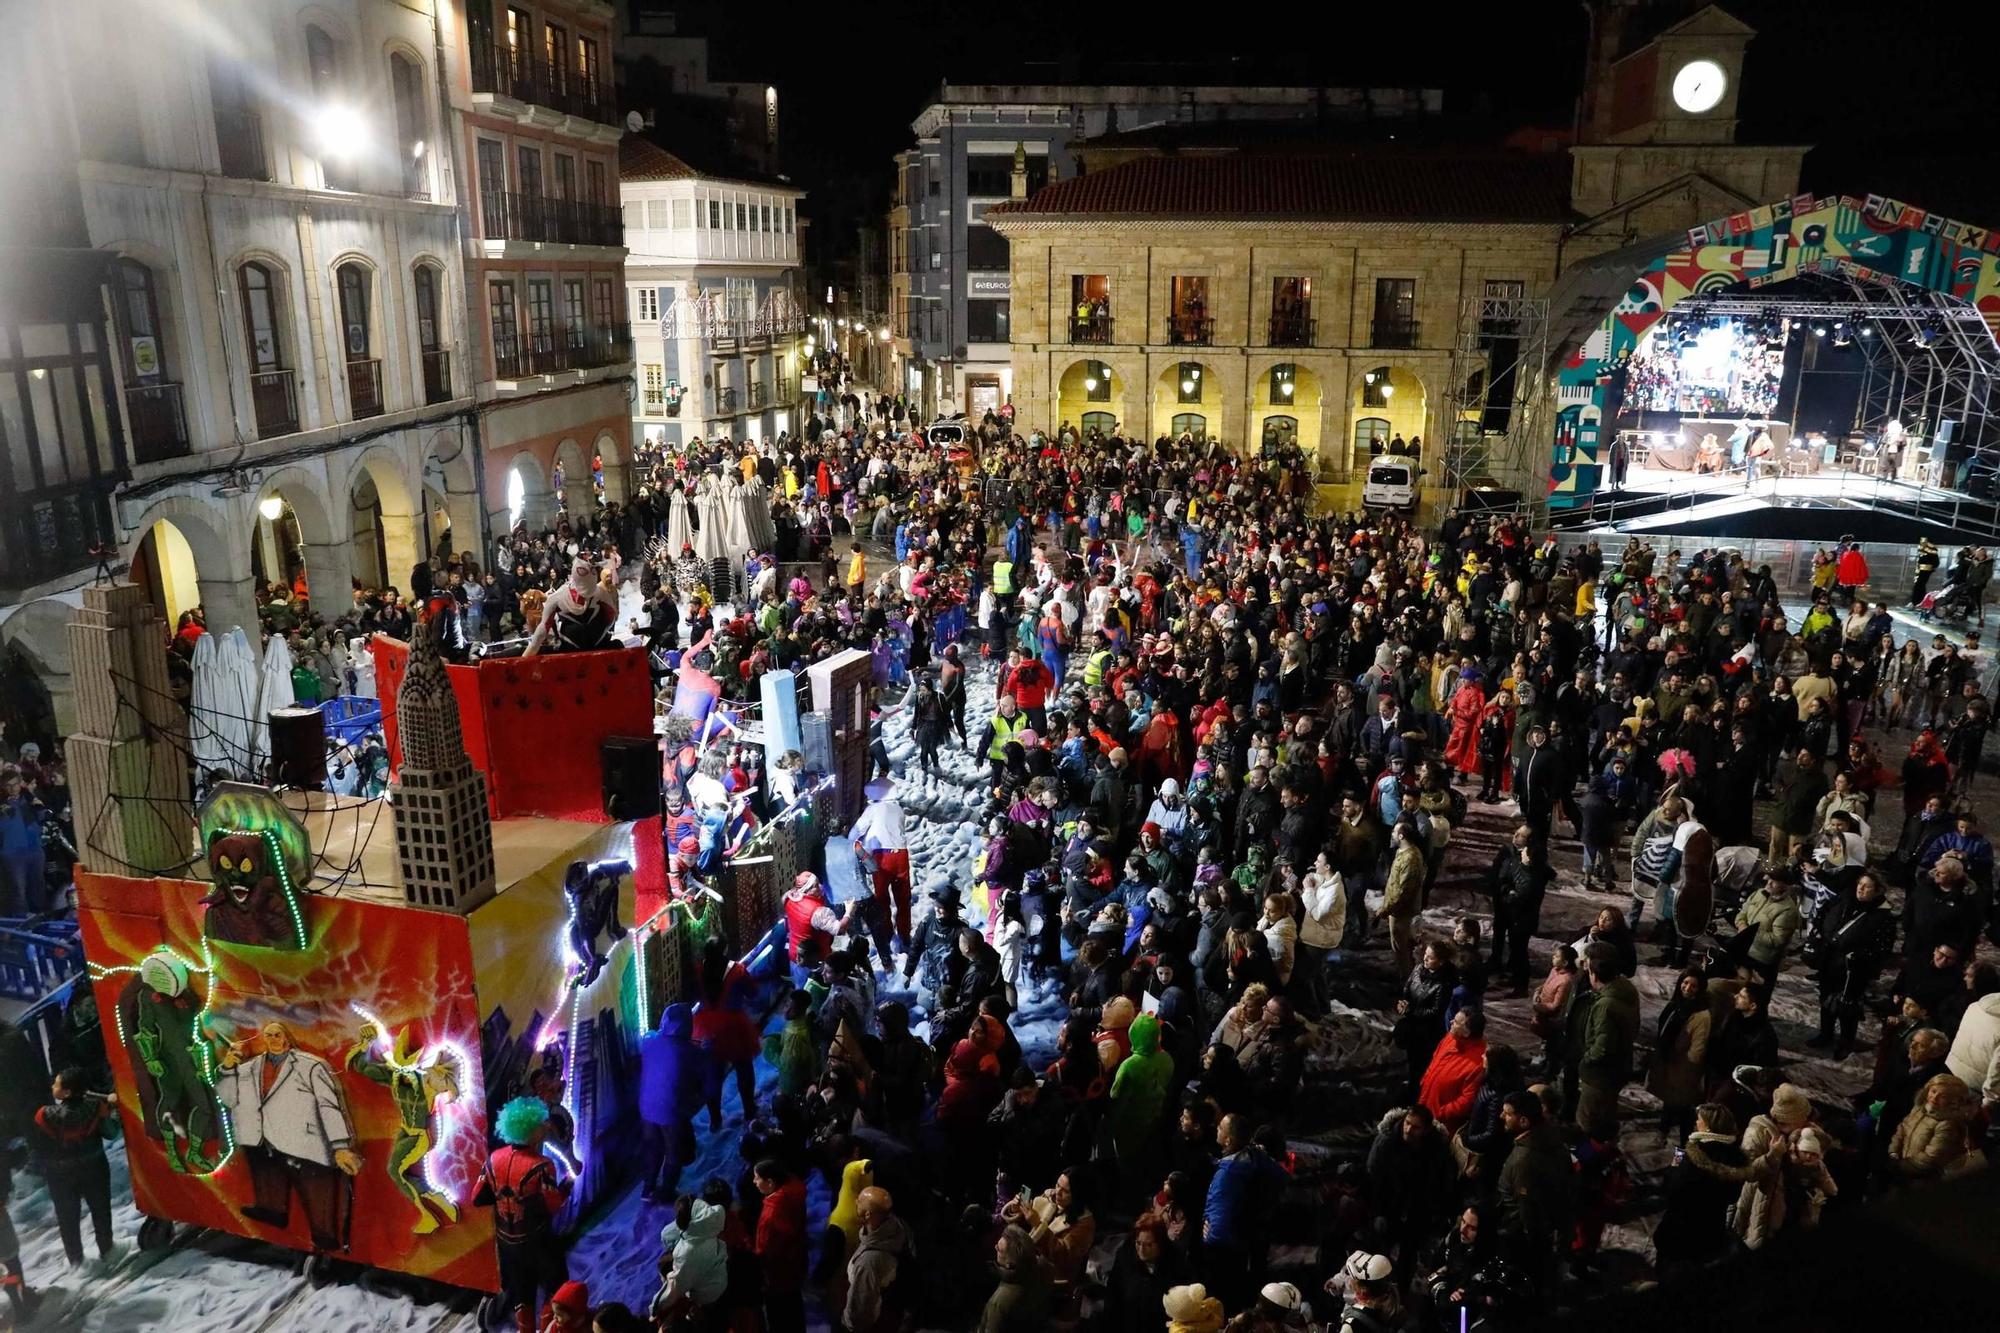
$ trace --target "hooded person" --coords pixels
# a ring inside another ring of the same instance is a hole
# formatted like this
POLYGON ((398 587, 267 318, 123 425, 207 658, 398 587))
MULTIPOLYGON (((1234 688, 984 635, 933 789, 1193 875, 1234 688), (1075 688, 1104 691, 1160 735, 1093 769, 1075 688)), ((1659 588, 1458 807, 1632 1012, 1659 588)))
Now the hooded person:
MULTIPOLYGON (((1134 1164, 1142 1162, 1156 1139, 1166 1095, 1174 1073, 1174 1061, 1160 1046, 1161 1024, 1156 1014, 1142 1013, 1133 1018, 1129 1028, 1130 1053, 1116 1068, 1110 1091, 1110 1123, 1112 1138, 1122 1170, 1129 1172, 1134 1164)), ((1134 1179, 1150 1179, 1142 1172, 1131 1172, 1134 1179)))
POLYGON ((708 1309, 723 1297, 728 1283, 728 1251, 722 1239, 727 1210, 701 1199, 692 1199, 684 1226, 678 1215, 661 1230, 661 1246, 666 1255, 668 1267, 650 1308, 653 1319, 666 1320, 670 1312, 687 1305, 698 1311, 708 1309))
MULTIPOLYGON (((1746 1160, 1754 1166, 1769 1153, 1776 1141, 1793 1139, 1813 1123, 1813 1107, 1805 1091, 1792 1083, 1780 1083, 1773 1092, 1770 1112, 1751 1117, 1740 1145, 1746 1160)), ((1753 1174, 1742 1185, 1732 1222, 1747 1248, 1759 1248, 1775 1228, 1773 1218, 1775 1193, 1783 1188, 1766 1176, 1753 1174)))
POLYGON ((682 1170, 697 1154, 693 1120, 707 1101, 712 1066, 707 1052, 694 1038, 694 1005, 680 1001, 665 1008, 659 1029, 640 1038, 639 1106, 646 1168, 643 1192, 649 1201, 673 1198, 682 1170))
POLYGON ((573 562, 569 581, 546 598, 540 619, 523 656, 535 656, 546 647, 556 651, 588 651, 604 647, 610 637, 617 613, 617 597, 602 586, 596 561, 580 555, 573 562))
MULTIPOLYGON (((1052 1269, 1040 1254, 1028 1231, 1019 1225, 1008 1225, 995 1242, 993 1271, 998 1281, 981 1314, 975 1333, 1043 1333, 1049 1324, 1053 1290, 1052 1269)), ((1221 1325, 1220 1304, 1216 1303, 1216 1323, 1190 1329, 1189 1333, 1217 1333, 1221 1325)))

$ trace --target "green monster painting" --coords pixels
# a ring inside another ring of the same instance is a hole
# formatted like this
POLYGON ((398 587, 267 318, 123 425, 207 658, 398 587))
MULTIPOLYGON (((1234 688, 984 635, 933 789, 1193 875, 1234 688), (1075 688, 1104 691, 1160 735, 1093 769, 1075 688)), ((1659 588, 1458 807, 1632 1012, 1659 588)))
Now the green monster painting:
POLYGON ((141 1088, 141 1105, 161 1140, 167 1160, 174 1171, 207 1174, 216 1166, 206 1151, 206 1143, 219 1127, 214 1096, 201 1072, 210 1042, 200 1029, 201 997, 192 990, 188 965, 164 952, 147 957, 139 968, 138 985, 133 992, 132 1051, 153 1086, 149 1103, 141 1088))
POLYGON ((432 1137, 432 1111, 438 1100, 455 1101, 461 1094, 461 1073, 453 1057, 443 1054, 424 1065, 420 1052, 410 1049, 408 1029, 399 1031, 385 1059, 379 1051, 382 1033, 374 1023, 364 1023, 346 1061, 348 1069, 388 1088, 400 1113, 400 1126, 391 1148, 387 1169, 396 1188, 415 1205, 419 1216, 412 1233, 425 1234, 459 1218, 457 1205, 431 1187, 424 1173, 424 1161, 435 1146, 432 1137))

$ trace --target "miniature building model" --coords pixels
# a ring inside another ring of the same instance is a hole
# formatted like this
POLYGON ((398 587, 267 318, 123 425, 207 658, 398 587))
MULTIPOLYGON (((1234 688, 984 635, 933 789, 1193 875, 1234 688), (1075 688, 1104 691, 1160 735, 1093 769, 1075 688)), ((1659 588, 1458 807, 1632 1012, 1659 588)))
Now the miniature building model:
POLYGON ((832 761, 829 770, 836 778, 834 818, 841 827, 858 818, 865 803, 863 789, 868 777, 868 755, 870 736, 868 693, 872 680, 872 658, 860 649, 850 649, 808 666, 807 674, 811 683, 814 711, 828 715, 832 730, 832 761))
POLYGON ((415 906, 465 913, 493 896, 495 885, 494 855, 485 776, 473 767, 463 741, 458 705, 429 625, 418 625, 412 639, 407 668, 397 694, 396 706, 402 761, 391 790, 397 850, 406 901, 415 906))
POLYGON ((79 855, 88 869, 132 874, 186 865, 193 811, 186 797, 185 753, 188 747, 186 718, 169 691, 165 657, 158 649, 168 629, 140 586, 122 582, 93 584, 83 590, 83 605, 67 626, 77 709, 77 730, 65 742, 74 794, 79 855))

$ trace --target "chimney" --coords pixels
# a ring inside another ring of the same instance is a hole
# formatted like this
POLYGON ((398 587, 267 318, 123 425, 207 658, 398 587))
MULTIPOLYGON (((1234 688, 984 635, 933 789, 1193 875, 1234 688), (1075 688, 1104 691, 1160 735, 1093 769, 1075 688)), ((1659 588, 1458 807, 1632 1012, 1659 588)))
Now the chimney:
POLYGON ((1014 156, 1010 182, 1010 197, 1015 200, 1026 199, 1028 177, 1024 142, 1017 141, 1014 156))

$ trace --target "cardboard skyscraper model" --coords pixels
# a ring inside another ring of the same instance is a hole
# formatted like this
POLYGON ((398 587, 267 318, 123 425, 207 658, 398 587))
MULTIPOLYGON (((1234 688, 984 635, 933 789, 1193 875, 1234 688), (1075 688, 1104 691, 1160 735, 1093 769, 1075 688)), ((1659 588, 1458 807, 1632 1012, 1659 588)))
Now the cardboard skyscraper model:
POLYGON ((406 900, 413 906, 465 913, 492 897, 495 889, 494 854, 485 775, 475 769, 465 747, 457 702, 431 632, 421 625, 412 636, 407 667, 395 699, 402 761, 390 789, 397 851, 406 900))

